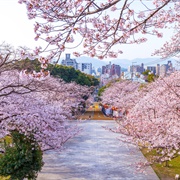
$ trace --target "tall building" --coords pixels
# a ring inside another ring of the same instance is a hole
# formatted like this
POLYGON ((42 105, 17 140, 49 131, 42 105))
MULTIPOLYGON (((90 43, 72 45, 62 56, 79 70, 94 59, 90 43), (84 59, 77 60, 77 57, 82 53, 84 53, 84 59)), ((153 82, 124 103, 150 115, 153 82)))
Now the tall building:
POLYGON ((137 73, 137 72, 141 74, 144 72, 144 64, 143 63, 140 65, 133 65, 129 67, 129 72, 133 73, 137 73))
POLYGON ((115 64, 111 64, 111 62, 109 62, 109 64, 105 66, 102 66, 102 70, 100 78, 100 84, 103 86, 107 84, 109 82, 119 78, 121 75, 121 68, 120 66, 115 64))
POLYGON ((106 74, 106 66, 102 66, 102 69, 101 74, 106 74))
POLYGON ((72 59, 70 58, 70 54, 66 54, 66 58, 63 60, 62 60, 61 64, 65 66, 70 66, 77 70, 79 70, 84 73, 88 74, 92 74, 92 63, 78 63, 77 64, 76 59, 72 59))
POLYGON ((110 75, 113 76, 114 75, 118 75, 120 78, 121 71, 121 67, 118 65, 112 64, 110 71, 110 75))
POLYGON ((166 76, 167 69, 167 65, 165 64, 164 64, 160 66, 160 76, 162 77, 166 76))
POLYGON ((80 70, 80 71, 85 73, 88 74, 92 74, 92 63, 78 63, 78 70, 80 70))
POLYGON ((147 70, 151 71, 155 76, 156 73, 156 66, 147 66, 147 70))
MULTIPOLYGON (((133 80, 133 78, 137 77, 135 76, 140 76, 140 74, 141 74, 145 71, 143 62, 141 65, 133 65, 133 63, 132 61, 132 66, 129 67, 128 70, 129 71, 131 75, 131 79, 133 80)), ((134 63, 136 63, 135 61, 134 63)))
POLYGON ((174 72, 175 69, 174 69, 171 61, 168 61, 167 66, 167 70, 166 74, 172 74, 170 73, 174 72))
POLYGON ((160 76, 160 65, 158 63, 156 66, 156 76, 160 76))
POLYGON ((109 64, 105 66, 102 66, 102 74, 109 74, 109 76, 118 75, 119 78, 121 74, 121 67, 120 66, 115 64, 111 64, 111 62, 109 62, 109 64))
POLYGON ((167 64, 164 64, 160 66, 160 76, 163 77, 172 73, 174 70, 173 66, 171 61, 168 61, 167 64))
POLYGON ((77 70, 78 66, 78 64, 75 59, 71 59, 70 56, 70 54, 66 54, 66 56, 65 60, 62 60, 61 64, 65 66, 68 66, 75 67, 73 68, 77 70))
POLYGON ((93 66, 92 71, 92 73, 90 73, 94 76, 98 75, 97 74, 95 68, 93 66))
POLYGON ((99 68, 97 68, 97 71, 100 75, 102 70, 99 66, 99 68))

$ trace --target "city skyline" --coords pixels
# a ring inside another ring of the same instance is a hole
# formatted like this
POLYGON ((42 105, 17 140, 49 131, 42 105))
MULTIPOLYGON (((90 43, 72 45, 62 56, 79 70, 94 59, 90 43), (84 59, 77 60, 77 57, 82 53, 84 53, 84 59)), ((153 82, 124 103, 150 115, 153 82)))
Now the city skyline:
POLYGON ((175 67, 173 63, 169 60, 165 62, 160 64, 158 61, 156 65, 150 65, 145 67, 143 61, 142 63, 132 62, 130 66, 126 69, 119 65, 113 62, 109 61, 109 63, 107 64, 96 67, 92 65, 93 64, 86 61, 87 62, 78 62, 75 58, 71 59, 71 54, 66 54, 66 57, 61 61, 61 65, 74 67, 74 69, 79 70, 84 73, 92 75, 96 77, 100 78, 101 85, 105 85, 106 84, 110 81, 112 81, 119 78, 125 79, 129 79, 133 80, 133 76, 136 77, 140 77, 137 79, 141 80, 140 79, 144 81, 145 82, 144 78, 144 73, 148 70, 150 74, 154 74, 156 76, 165 77, 166 75, 170 75, 171 73, 175 71, 175 67))
MULTIPOLYGON (((104 61, 94 58, 87 57, 83 56, 83 57, 72 58, 75 59, 76 59, 77 62, 84 62, 89 63, 91 62, 93 67, 97 68, 103 66, 107 65, 110 61, 113 64, 115 64, 119 65, 123 68, 127 68, 132 65, 132 62, 135 65, 141 65, 141 63, 143 63, 145 67, 150 66, 156 66, 158 64, 166 64, 168 60, 172 61, 173 65, 175 66, 176 64, 176 59, 170 58, 171 59, 166 59, 150 58, 136 58, 132 60, 124 59, 109 59, 105 61, 104 61)), ((177 68, 179 67, 177 66, 175 67, 177 68)))

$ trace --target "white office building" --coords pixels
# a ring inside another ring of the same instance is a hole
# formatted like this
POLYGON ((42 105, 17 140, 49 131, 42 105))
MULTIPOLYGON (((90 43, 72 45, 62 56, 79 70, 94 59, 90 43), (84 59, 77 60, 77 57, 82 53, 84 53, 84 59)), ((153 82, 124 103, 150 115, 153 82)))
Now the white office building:
POLYGON ((65 66, 70 66, 77 70, 79 70, 84 73, 88 74, 92 74, 92 63, 78 63, 77 64, 76 59, 71 59, 70 54, 66 54, 66 58, 63 60, 62 60, 61 64, 65 66))
POLYGON ((77 69, 84 73, 88 74, 92 74, 92 63, 78 63, 78 68, 77 69))
POLYGON ((72 59, 70 58, 70 54, 66 54, 66 56, 65 60, 62 60, 61 64, 65 66, 69 66, 74 67, 74 69, 78 70, 77 69, 78 67, 78 62, 77 64, 76 59, 72 59))

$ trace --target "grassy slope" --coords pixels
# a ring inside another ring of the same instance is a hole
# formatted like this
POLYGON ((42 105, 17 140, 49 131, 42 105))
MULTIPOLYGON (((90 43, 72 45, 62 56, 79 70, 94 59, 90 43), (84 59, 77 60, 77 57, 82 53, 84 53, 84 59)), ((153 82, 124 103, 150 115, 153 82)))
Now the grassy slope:
MULTIPOLYGON (((160 179, 161 180, 174 180, 174 178, 176 174, 180 174, 180 156, 176 158, 169 162, 169 167, 164 167, 164 164, 153 164, 152 167, 160 179)), ((153 152, 149 152, 147 153, 146 149, 143 149, 142 152, 147 159, 151 158, 151 156, 155 153, 153 152)))

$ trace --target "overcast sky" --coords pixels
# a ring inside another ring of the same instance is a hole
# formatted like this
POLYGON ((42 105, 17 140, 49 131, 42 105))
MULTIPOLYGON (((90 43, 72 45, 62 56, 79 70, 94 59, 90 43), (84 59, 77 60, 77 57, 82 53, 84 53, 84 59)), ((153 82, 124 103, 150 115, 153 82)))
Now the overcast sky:
MULTIPOLYGON (((0 20, 1 24, 0 29, 0 42, 4 41, 16 47, 19 46, 26 46, 32 48, 36 46, 39 46, 39 42, 36 42, 34 39, 35 35, 33 29, 34 29, 33 22, 33 21, 28 19, 27 16, 27 12, 25 6, 26 5, 18 4, 18 0, 0 0, 0 20)), ((163 38, 159 38, 151 36, 151 38, 146 43, 139 45, 120 45, 119 48, 123 49, 123 54, 118 57, 121 59, 128 59, 130 60, 136 58, 147 58, 152 57, 151 54, 153 53, 154 49, 158 49, 164 44, 165 40, 168 40, 170 36, 169 37, 170 33, 166 33, 163 38)), ((66 51, 64 52, 66 53, 70 53, 72 52, 66 51)))

